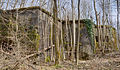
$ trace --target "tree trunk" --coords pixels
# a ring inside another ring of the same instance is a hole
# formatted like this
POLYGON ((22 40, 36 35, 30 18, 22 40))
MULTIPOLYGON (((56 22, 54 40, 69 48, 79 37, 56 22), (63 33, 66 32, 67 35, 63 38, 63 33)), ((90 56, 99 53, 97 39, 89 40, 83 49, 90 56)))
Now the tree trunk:
POLYGON ((76 35, 75 32, 76 34, 75 22, 75 14, 74 10, 75 12, 74 5, 74 0, 71 0, 72 6, 72 14, 73 26, 73 40, 72 53, 72 58, 74 62, 75 60, 75 48, 76 40, 75 37, 76 39, 76 35))
POLYGON ((76 58, 77 62, 77 66, 78 65, 79 57, 79 49, 80 45, 79 47, 80 39, 80 0, 78 0, 78 35, 77 48, 77 60, 76 58))
POLYGON ((117 34, 118 32, 117 38, 118 36, 117 41, 117 45, 118 49, 120 49, 119 46, 119 40, 120 42, 119 37, 119 0, 117 0, 117 34))
POLYGON ((105 22, 105 5, 104 7, 105 3, 104 5, 104 0, 103 1, 103 13, 102 20, 103 28, 103 32, 102 39, 103 37, 102 42, 102 47, 103 47, 102 52, 104 55, 105 49, 105 34, 106 36, 105 31, 106 31, 105 22))
POLYGON ((54 25, 53 23, 54 33, 54 37, 53 35, 54 39, 55 43, 54 41, 55 44, 55 56, 56 54, 55 59, 55 64, 59 64, 59 58, 60 54, 58 50, 59 46, 59 42, 58 33, 58 28, 57 15, 57 0, 52 0, 54 1, 53 12, 54 18, 53 16, 54 25))
POLYGON ((99 23, 98 16, 96 8, 96 0, 94 0, 94 8, 96 19, 97 26, 98 38, 98 47, 102 46, 101 45, 100 36, 99 23))

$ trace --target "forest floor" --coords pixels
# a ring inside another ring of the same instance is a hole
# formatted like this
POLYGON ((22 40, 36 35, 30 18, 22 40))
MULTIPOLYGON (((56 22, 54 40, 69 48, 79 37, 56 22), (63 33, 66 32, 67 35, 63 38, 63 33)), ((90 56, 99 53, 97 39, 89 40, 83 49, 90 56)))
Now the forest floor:
MULTIPOLYGON (((47 63, 47 65, 45 64, 40 66, 38 65, 30 65, 31 67, 32 68, 28 67, 28 70, 120 70, 120 52, 112 52, 114 53, 109 53, 102 55, 96 55, 96 57, 95 57, 91 60, 81 60, 79 61, 79 65, 74 65, 76 64, 69 62, 71 61, 65 61, 60 64, 55 66, 50 64, 53 64, 51 63, 47 63)), ((22 66, 19 70, 26 70, 26 67, 22 66)))

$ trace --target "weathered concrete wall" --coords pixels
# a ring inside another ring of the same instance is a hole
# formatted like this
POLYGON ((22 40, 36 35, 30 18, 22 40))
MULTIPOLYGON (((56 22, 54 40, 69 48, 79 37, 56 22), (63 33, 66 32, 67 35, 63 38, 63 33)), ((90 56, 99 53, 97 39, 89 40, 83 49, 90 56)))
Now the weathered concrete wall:
POLYGON ((98 36, 97 26, 98 27, 96 24, 94 30, 95 40, 95 44, 96 52, 98 49, 98 51, 102 49, 103 47, 103 42, 105 45, 105 51, 110 51, 117 50, 117 44, 116 39, 117 41, 116 36, 116 29, 111 26, 107 25, 105 25, 105 35, 104 33, 105 37, 104 39, 103 35, 104 31, 103 29, 103 25, 100 25, 99 28, 100 39, 102 43, 101 42, 101 47, 98 47, 98 39, 99 41, 98 36))
MULTIPOLYGON (((79 48, 80 46, 80 52, 85 53, 91 55, 93 54, 93 50, 90 48, 92 48, 91 44, 90 40, 91 41, 89 36, 88 33, 87 29, 84 24, 85 23, 81 23, 81 27, 79 28, 81 28, 80 33, 80 40, 79 45, 80 43, 79 48)), ((73 28, 72 21, 69 22, 68 20, 67 28, 68 26, 68 30, 67 30, 66 25, 65 21, 63 24, 63 30, 64 34, 63 32, 64 36, 63 34, 65 40, 63 41, 68 42, 69 42, 70 45, 71 41, 71 38, 73 36, 73 28), (68 35, 68 40, 67 37, 67 33, 68 35), (67 32, 65 31, 69 31, 67 32), (71 35, 72 35, 72 36, 71 36, 71 35)), ((76 46, 77 46, 78 32, 78 22, 76 22, 76 46)))

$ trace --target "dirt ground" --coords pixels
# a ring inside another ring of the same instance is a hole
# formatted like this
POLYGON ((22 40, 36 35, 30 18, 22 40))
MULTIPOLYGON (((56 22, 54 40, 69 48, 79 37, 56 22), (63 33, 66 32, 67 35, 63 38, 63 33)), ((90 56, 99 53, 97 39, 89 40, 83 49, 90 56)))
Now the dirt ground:
POLYGON ((79 65, 74 65, 76 64, 69 62, 71 61, 65 61, 60 64, 55 66, 53 65, 50 66, 51 63, 48 63, 46 66, 45 64, 40 66, 39 65, 35 65, 23 66, 25 65, 21 66, 22 67, 18 70, 120 70, 120 52, 112 52, 114 53, 110 53, 103 55, 98 55, 93 58, 95 59, 89 60, 81 60, 79 61, 79 65))

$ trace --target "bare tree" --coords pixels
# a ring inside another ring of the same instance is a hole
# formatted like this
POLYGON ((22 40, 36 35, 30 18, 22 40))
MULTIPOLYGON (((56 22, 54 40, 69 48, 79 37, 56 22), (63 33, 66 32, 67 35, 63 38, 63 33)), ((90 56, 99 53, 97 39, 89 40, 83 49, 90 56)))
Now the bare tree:
POLYGON ((53 13, 54 17, 53 18, 54 24, 53 25, 54 31, 54 35, 55 47, 55 56, 56 54, 55 59, 55 64, 59 64, 59 60, 60 54, 58 50, 59 46, 59 39, 58 35, 59 36, 58 34, 59 30, 58 29, 59 25, 58 27, 57 16, 57 0, 54 0, 53 13))
POLYGON ((106 31, 105 26, 105 4, 104 0, 102 2, 102 14, 103 12, 102 19, 103 29, 102 42, 103 49, 102 50, 104 51, 102 51, 104 55, 105 43, 105 29, 106 31))
POLYGON ((119 40, 120 42, 119 35, 119 28, 120 30, 119 25, 119 0, 117 0, 117 33, 118 33, 117 37, 118 35, 117 40, 117 45, 118 49, 120 49, 119 46, 119 40))
POLYGON ((96 7, 96 0, 93 1, 94 7, 95 15, 97 26, 98 38, 98 47, 102 46, 101 45, 100 36, 99 24, 101 23, 99 22, 100 18, 98 21, 98 15, 99 17, 96 7))
POLYGON ((80 42, 80 1, 82 0, 78 0, 78 35, 77 48, 77 64, 78 66, 79 57, 80 47, 79 49, 80 45, 79 46, 80 42))
POLYGON ((71 1, 72 6, 71 4, 72 8, 72 14, 73 26, 73 40, 72 53, 72 58, 74 62, 75 60, 75 48, 76 44, 75 46, 76 42, 76 38, 75 40, 76 36, 76 32, 75 23, 75 12, 74 1, 72 0, 71 1))

